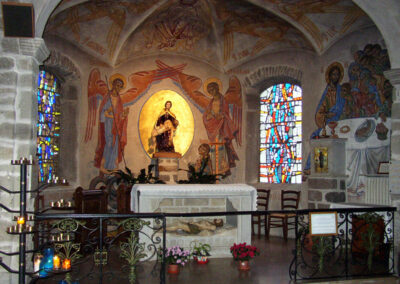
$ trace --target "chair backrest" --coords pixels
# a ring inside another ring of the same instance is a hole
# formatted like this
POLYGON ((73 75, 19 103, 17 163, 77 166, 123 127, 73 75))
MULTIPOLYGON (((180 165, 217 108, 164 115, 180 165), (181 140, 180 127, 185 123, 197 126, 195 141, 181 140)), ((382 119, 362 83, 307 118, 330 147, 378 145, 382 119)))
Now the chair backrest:
POLYGON ((257 208, 260 210, 268 210, 269 205, 270 191, 269 189, 257 189, 257 208))
POLYGON ((99 189, 84 190, 82 187, 78 187, 74 193, 75 209, 75 213, 83 213, 81 214, 90 213, 96 214, 99 213, 107 213, 107 193, 105 190, 105 188, 99 189))
POLYGON ((281 193, 281 209, 284 210, 294 210, 298 209, 300 198, 301 191, 287 190, 282 190, 281 193))

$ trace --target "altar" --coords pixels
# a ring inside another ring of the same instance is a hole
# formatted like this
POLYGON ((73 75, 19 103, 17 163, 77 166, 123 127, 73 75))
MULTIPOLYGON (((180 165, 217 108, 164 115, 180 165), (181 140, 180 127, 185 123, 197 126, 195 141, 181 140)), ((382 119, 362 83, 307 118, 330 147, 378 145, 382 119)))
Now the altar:
MULTIPOLYGON (((137 213, 155 213, 159 212, 172 213, 192 213, 238 211, 256 211, 257 190, 254 187, 244 184, 138 184, 133 186, 131 193, 131 210, 137 213)), ((225 257, 230 256, 229 248, 235 243, 251 243, 251 215, 233 215, 227 216, 185 217, 167 217, 167 232, 166 243, 167 247, 178 245, 185 248, 190 248, 191 243, 195 241, 210 244, 212 248, 212 257, 225 257), (197 222, 206 222, 211 224, 211 229, 206 229, 197 233, 189 233, 183 230, 179 230, 179 225, 197 222), (216 219, 221 222, 222 226, 212 226, 216 219), (175 227, 177 231, 172 231, 175 227)))

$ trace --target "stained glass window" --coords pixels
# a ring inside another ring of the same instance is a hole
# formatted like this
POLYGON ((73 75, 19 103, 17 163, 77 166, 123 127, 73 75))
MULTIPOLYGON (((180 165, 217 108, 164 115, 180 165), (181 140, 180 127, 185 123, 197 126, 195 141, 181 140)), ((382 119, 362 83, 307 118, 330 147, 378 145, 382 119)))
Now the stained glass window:
POLYGON ((38 78, 38 89, 37 93, 38 105, 37 141, 37 150, 39 169, 39 182, 49 182, 56 176, 58 163, 60 126, 60 108, 59 101, 60 95, 58 92, 58 82, 55 76, 48 72, 40 70, 38 78))
POLYGON ((301 87, 293 84, 284 83, 275 85, 262 92, 260 98, 260 182, 271 183, 301 183, 302 163, 302 91, 301 87))

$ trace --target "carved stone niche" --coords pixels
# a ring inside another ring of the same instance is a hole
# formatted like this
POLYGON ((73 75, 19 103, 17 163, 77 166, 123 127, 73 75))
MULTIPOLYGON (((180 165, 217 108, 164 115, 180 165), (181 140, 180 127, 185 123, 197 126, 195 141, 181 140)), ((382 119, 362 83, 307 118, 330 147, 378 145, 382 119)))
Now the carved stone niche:
POLYGON ((321 177, 341 177, 345 176, 346 170, 346 143, 347 139, 339 138, 326 138, 322 139, 314 139, 310 140, 311 152, 311 175, 321 177))

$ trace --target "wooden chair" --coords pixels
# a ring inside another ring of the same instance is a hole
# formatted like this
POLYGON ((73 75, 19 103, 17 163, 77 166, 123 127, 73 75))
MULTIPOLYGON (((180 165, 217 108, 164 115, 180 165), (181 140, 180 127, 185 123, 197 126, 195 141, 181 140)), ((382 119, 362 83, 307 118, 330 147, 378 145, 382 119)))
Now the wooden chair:
MULTIPOLYGON (((98 189, 85 190, 81 187, 78 187, 75 191, 73 196, 75 203, 75 213, 80 214, 103 214, 107 213, 107 203, 108 199, 107 197, 107 193, 104 188, 98 189)), ((89 232, 85 229, 77 231, 81 234, 76 238, 82 243, 95 236, 89 232)), ((89 219, 83 219, 86 223, 85 226, 90 228, 94 228, 98 226, 97 220, 89 219)), ((107 231, 106 226, 104 222, 102 234, 104 239, 106 235, 107 231)), ((96 234, 98 237, 99 235, 97 232, 96 234)))
MULTIPOLYGON (((268 210, 269 203, 270 191, 269 189, 257 189, 257 210, 261 211, 265 211, 268 210)), ((252 216, 252 234, 254 234, 254 226, 257 225, 258 229, 258 238, 260 238, 261 230, 262 226, 264 226, 265 232, 265 236, 267 233, 267 214, 262 214, 264 215, 258 215, 252 216)))
MULTIPOLYGON (((268 219, 267 230, 266 234, 269 238, 269 233, 271 228, 282 227, 283 231, 283 236, 285 240, 287 240, 288 230, 294 229, 294 217, 297 215, 294 213, 273 213, 268 215, 268 219)), ((286 190, 281 190, 281 210, 297 210, 299 205, 300 197, 300 191, 286 190)))

